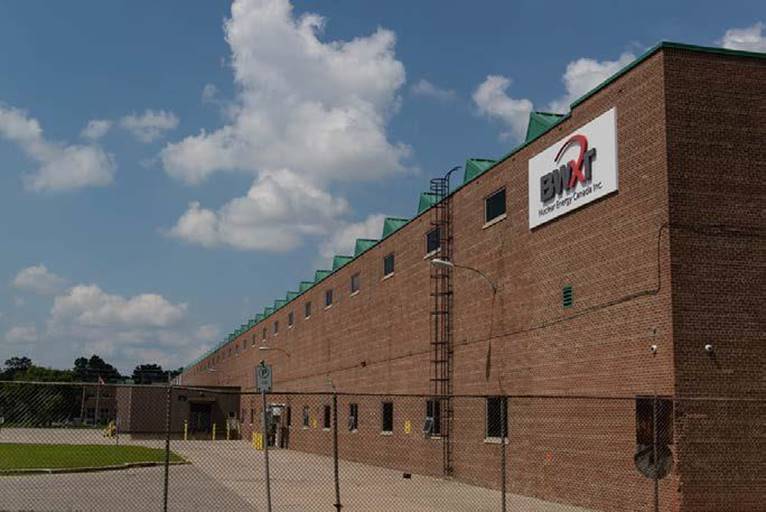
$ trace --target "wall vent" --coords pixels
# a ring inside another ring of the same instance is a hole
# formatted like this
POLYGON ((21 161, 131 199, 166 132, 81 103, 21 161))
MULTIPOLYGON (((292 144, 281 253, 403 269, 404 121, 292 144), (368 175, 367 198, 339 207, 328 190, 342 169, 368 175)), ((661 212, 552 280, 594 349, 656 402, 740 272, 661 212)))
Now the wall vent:
POLYGON ((569 308, 573 306, 574 297, 573 294, 573 289, 571 285, 565 285, 562 289, 562 303, 564 308, 569 308))

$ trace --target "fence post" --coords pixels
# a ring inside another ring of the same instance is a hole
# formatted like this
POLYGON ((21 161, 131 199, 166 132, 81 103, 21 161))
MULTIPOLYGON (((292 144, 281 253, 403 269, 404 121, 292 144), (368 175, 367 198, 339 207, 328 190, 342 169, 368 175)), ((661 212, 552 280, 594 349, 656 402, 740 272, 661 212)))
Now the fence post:
POLYGON ((338 422, 337 399, 337 392, 334 391, 332 399, 333 409, 333 448, 334 470, 335 498, 335 507, 339 512, 342 508, 340 495, 339 474, 338 436, 338 422))
POLYGON ((267 508, 267 512, 272 512, 272 505, 270 487, 269 449, 268 448, 268 430, 267 407, 266 392, 265 387, 261 387, 261 391, 263 412, 262 415, 263 419, 262 423, 263 427, 263 443, 264 455, 265 477, 267 508))
POLYGON ((658 444, 657 419, 658 411, 656 391, 653 398, 653 460, 655 468, 654 483, 654 511, 659 512, 659 493, 658 476, 659 472, 658 453, 658 449, 657 442, 658 444))
POLYGON ((163 511, 167 512, 168 508, 169 469, 170 457, 170 433, 171 429, 172 389, 172 385, 169 381, 167 389, 166 403, 165 448, 164 480, 163 500, 164 502, 163 511))
POLYGON ((506 479, 506 470, 507 466, 506 453, 506 438, 507 434, 506 430, 507 426, 507 414, 506 410, 507 406, 507 398, 504 394, 501 399, 501 412, 500 416, 501 424, 501 508, 502 512, 507 512, 507 501, 506 490, 507 484, 506 479))

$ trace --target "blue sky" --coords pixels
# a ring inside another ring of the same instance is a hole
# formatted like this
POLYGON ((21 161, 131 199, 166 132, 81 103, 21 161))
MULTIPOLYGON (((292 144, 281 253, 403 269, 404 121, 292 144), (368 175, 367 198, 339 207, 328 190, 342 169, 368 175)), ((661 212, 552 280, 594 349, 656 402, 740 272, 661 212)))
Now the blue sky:
POLYGON ((563 2, 395 2, 251 0, 238 2, 65 1, 64 2, 25 1, 0 3, 0 221, 0 288, 0 358, 26 354, 42 364, 69 367, 76 356, 98 353, 125 371, 142 362, 157 361, 170 367, 187 363, 303 279, 335 252, 346 252, 355 237, 379 233, 382 215, 412 217, 428 179, 471 157, 498 158, 518 144, 530 109, 567 111, 568 103, 660 40, 766 51, 766 6, 761 2, 587 2, 578 10, 563 2))

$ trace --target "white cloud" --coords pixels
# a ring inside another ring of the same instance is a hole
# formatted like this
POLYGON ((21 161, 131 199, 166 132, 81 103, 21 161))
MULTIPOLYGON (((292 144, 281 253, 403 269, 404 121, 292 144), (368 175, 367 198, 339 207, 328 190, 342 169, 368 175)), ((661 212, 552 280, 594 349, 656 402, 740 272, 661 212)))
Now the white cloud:
POLYGON ((518 139, 523 138, 527 127, 529 115, 533 107, 532 102, 527 99, 515 99, 508 96, 507 90, 511 83, 511 79, 498 75, 489 75, 477 88, 473 94, 473 100, 478 108, 479 112, 489 118, 500 119, 511 131, 502 133, 501 137, 506 138, 510 137, 518 139))
POLYGON ((120 121, 120 125, 131 133, 135 137, 142 142, 149 143, 160 138, 167 132, 176 128, 179 123, 178 117, 173 113, 162 110, 156 111, 148 109, 142 115, 132 114, 123 117, 120 121))
POLYGON ((19 271, 12 283, 15 288, 31 292, 42 295, 55 295, 63 290, 66 285, 66 279, 48 271, 45 265, 38 265, 27 267, 19 271))
POLYGON ((81 285, 73 286, 65 295, 56 296, 51 313, 51 319, 53 323, 67 322, 72 324, 89 327, 108 327, 115 326, 136 328, 149 327, 169 327, 181 320, 186 313, 187 304, 173 304, 160 295, 147 293, 128 298, 105 293, 97 285, 81 285))
POLYGON ((193 202, 169 232, 171 236, 208 247, 229 246, 241 249, 277 251, 286 251, 297 247, 305 236, 319 236, 327 233, 349 209, 346 200, 336 198, 291 170, 266 171, 253 183, 246 196, 232 199, 217 211, 202 208, 198 202, 193 202))
POLYGON ((758 52, 766 52, 766 35, 763 34, 764 26, 764 22, 758 22, 749 27, 728 29, 722 38, 716 42, 724 48, 731 49, 758 52))
POLYGON ((600 61, 589 58, 581 58, 569 63, 562 78, 565 86, 566 94, 550 103, 548 109, 553 112, 567 112, 571 103, 594 88, 635 59, 635 55, 629 52, 625 52, 616 60, 612 61, 608 60, 600 61))
POLYGON ((410 90, 413 95, 421 96, 435 99, 441 101, 447 101, 455 98, 455 91, 441 88, 437 86, 425 79, 421 79, 411 86, 410 90))
POLYGON ((13 344, 33 343, 38 341, 40 337, 36 327, 34 326, 13 326, 6 332, 5 337, 6 342, 13 344))
POLYGON ((384 214, 373 214, 368 216, 365 220, 355 223, 344 223, 338 226, 332 234, 319 245, 319 254, 322 259, 321 264, 325 264, 329 261, 331 262, 334 255, 354 255, 355 243, 357 239, 379 239, 382 233, 383 224, 386 217, 384 214))
POLYGON ((218 95, 218 91, 217 87, 213 84, 207 83, 203 88, 201 97, 203 103, 215 103, 217 95, 218 95))
POLYGON ((69 190, 89 186, 105 186, 112 182, 116 167, 113 156, 95 145, 65 145, 48 141, 44 138, 42 128, 37 120, 28 116, 24 111, 0 104, 0 136, 18 145, 27 156, 39 164, 38 168, 24 177, 26 188, 36 191, 54 191, 69 190))
POLYGON ((320 41, 324 18, 309 13, 296 18, 288 0, 238 0, 233 3, 231 17, 225 24, 226 38, 232 53, 232 65, 238 90, 235 106, 228 110, 228 123, 213 132, 202 132, 166 146, 161 153, 164 169, 172 176, 190 184, 198 184, 219 171, 240 171, 256 174, 264 170, 287 168, 318 180, 370 179, 401 171, 404 167, 401 161, 410 153, 410 147, 392 143, 386 137, 387 118, 399 107, 398 91, 405 81, 404 65, 394 57, 395 34, 380 28, 369 36, 357 37, 349 41, 320 41))
POLYGON ((94 141, 103 137, 111 129, 113 122, 110 120, 99 120, 95 119, 89 121, 85 128, 81 132, 81 137, 94 141))

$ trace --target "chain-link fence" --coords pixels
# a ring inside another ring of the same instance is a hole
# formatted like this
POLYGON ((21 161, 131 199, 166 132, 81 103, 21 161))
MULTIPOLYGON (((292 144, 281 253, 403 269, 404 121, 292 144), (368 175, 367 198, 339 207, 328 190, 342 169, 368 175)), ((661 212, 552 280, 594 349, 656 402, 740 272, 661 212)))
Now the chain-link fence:
POLYGON ((0 510, 27 511, 301 511, 324 510, 390 511, 522 511, 526 512, 641 511, 763 511, 766 500, 766 400, 674 397, 428 396, 332 393, 244 393, 234 388, 22 383, 0 383, 0 510))

